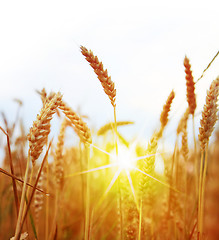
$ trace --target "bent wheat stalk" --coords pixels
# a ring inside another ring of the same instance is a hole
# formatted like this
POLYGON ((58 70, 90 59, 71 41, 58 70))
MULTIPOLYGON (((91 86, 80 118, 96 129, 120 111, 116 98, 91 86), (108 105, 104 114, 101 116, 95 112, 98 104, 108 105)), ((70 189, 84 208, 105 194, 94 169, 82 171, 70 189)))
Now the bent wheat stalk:
MULTIPOLYGON (((75 131, 79 137, 81 142, 83 142, 85 146, 86 157, 87 161, 87 166, 89 170, 89 163, 90 159, 89 152, 89 147, 92 142, 92 140, 90 130, 85 122, 68 106, 67 105, 66 103, 62 102, 61 103, 59 106, 59 109, 62 110, 65 115, 70 121, 73 126, 75 131)), ((89 175, 87 175, 86 184, 86 210, 85 233, 85 240, 89 240, 90 236, 90 201, 89 179, 89 175)))
MULTIPOLYGON (((90 65, 94 70, 98 78, 101 83, 105 93, 107 94, 110 100, 114 110, 114 124, 115 138, 116 154, 118 157, 118 152, 117 135, 118 137, 117 130, 116 109, 116 102, 115 104, 116 98, 116 91, 114 82, 112 81, 110 76, 108 76, 107 68, 106 70, 104 70, 102 62, 101 63, 96 55, 95 57, 93 53, 90 49, 89 52, 85 47, 81 46, 80 49, 81 49, 81 53, 85 56, 86 60, 90 63, 90 65)), ((123 227, 122 208, 122 199, 120 185, 120 180, 118 179, 119 204, 120 224, 120 239, 123 239, 123 227)))

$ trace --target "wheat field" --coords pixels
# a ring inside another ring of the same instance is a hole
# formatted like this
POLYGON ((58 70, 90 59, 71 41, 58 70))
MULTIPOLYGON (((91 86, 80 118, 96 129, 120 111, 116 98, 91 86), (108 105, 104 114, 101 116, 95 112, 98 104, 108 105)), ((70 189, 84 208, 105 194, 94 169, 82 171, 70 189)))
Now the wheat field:
MULTIPOLYGON (((108 122, 97 131, 88 127, 85 117, 80 115, 71 108, 71 103, 65 103, 65 93, 47 92, 44 88, 38 92, 42 102, 42 106, 30 129, 25 128, 22 117, 11 123, 2 112, 3 124, 0 128, 2 136, 6 139, 5 144, 1 143, 0 147, 4 150, 4 157, 0 177, 0 239, 40 239, 51 240, 55 239, 92 240, 192 240, 213 240, 219 239, 219 128, 217 128, 218 109, 219 77, 213 79, 209 89, 206 89, 206 101, 200 117, 200 126, 198 135, 195 134, 196 94, 195 90, 196 83, 193 78, 191 65, 188 57, 184 58, 186 94, 188 106, 181 118, 175 131, 176 141, 172 152, 159 152, 158 147, 159 142, 165 142, 164 132, 169 123, 169 117, 176 94, 172 89, 163 106, 163 110, 157 118, 160 122, 145 146, 138 142, 130 143, 120 132, 121 128, 126 129, 131 128, 134 123, 128 119, 121 121, 117 120, 116 96, 117 90, 107 70, 90 49, 80 46, 81 52, 95 74, 112 106, 113 122, 108 122), (50 133, 53 128, 53 118, 57 118, 59 123, 59 133, 51 139, 50 133), (157 158, 161 158, 164 165, 164 170, 161 174, 155 170, 155 163, 157 158), (79 140, 76 144, 71 144, 70 136, 79 140), (188 124, 192 125, 193 134, 188 134, 188 124)), ((18 109, 22 108, 22 102, 17 99, 18 109)))

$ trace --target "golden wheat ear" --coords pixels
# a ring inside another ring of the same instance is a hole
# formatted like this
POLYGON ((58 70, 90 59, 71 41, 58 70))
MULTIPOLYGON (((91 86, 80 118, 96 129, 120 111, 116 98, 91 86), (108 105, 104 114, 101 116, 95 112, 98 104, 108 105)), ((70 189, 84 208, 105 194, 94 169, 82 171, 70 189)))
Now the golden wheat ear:
POLYGON ((62 100, 61 103, 59 105, 59 109, 62 110, 66 117, 70 120, 71 124, 73 124, 75 132, 76 132, 82 142, 85 143, 91 144, 92 143, 92 139, 90 130, 85 122, 65 103, 62 100))
POLYGON ((214 126, 217 120, 217 110, 218 112, 217 105, 219 89, 219 76, 211 83, 210 88, 207 92, 206 100, 206 104, 204 106, 202 113, 202 120, 201 118, 200 123, 201 127, 199 129, 199 139, 201 148, 204 152, 206 146, 209 141, 209 137, 210 137, 214 129, 214 126))
POLYGON ((172 102, 175 96, 175 92, 172 90, 167 99, 165 105, 164 103, 163 109, 160 116, 160 120, 161 126, 159 132, 158 131, 157 136, 158 138, 162 137, 163 131, 167 124, 169 120, 168 118, 172 102))
POLYGON ((52 118, 54 113, 55 113, 57 108, 61 102, 62 97, 60 93, 56 93, 58 94, 54 94, 50 101, 47 102, 42 108, 40 114, 37 115, 37 118, 35 122, 34 120, 33 126, 32 126, 28 135, 30 154, 33 166, 34 166, 36 161, 39 157, 43 150, 43 146, 47 143, 48 136, 50 132, 50 122, 52 118))
POLYGON ((187 94, 187 100, 189 108, 189 113, 193 115, 195 111, 196 107, 196 100, 195 89, 195 85, 191 69, 191 66, 188 58, 185 56, 184 60, 184 64, 186 76, 185 79, 186 77, 187 94))
POLYGON ((114 83, 111 79, 110 75, 109 77, 108 74, 107 70, 108 69, 104 70, 102 62, 99 61, 97 56, 94 56, 93 52, 90 49, 89 51, 83 46, 81 46, 80 49, 81 49, 81 53, 85 56, 85 58, 90 64, 90 65, 93 69, 102 85, 103 88, 105 92, 108 96, 110 100, 113 107, 117 106, 116 105, 115 101, 116 99, 116 91, 114 83))
POLYGON ((177 128, 177 135, 178 135, 183 132, 183 130, 185 126, 186 124, 187 126, 187 123, 189 115, 189 108, 187 108, 180 120, 177 128))

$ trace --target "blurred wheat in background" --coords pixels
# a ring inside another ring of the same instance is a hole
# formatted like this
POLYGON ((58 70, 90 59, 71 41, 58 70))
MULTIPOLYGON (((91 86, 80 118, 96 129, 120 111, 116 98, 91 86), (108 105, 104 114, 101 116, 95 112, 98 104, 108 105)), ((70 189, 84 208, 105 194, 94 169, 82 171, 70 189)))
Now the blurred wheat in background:
MULTIPOLYGON (((184 58, 186 94, 188 105, 175 131, 176 139, 173 152, 158 149, 158 144, 166 141, 164 132, 169 123, 169 119, 175 116, 171 113, 175 96, 174 90, 170 89, 161 113, 157 118, 161 121, 146 144, 137 139, 129 142, 119 129, 127 129, 132 127, 134 123, 131 119, 117 120, 116 95, 119 91, 101 62, 92 51, 81 45, 80 49, 82 54, 93 69, 112 106, 112 113, 114 121, 108 122, 98 130, 91 128, 87 125, 85 116, 81 116, 64 101, 66 93, 48 93, 44 88, 39 92, 42 102, 42 107, 31 127, 28 131, 23 123, 24 119, 18 114, 16 121, 11 123, 2 112, 2 118, 5 125, 0 126, 1 134, 7 140, 0 145, 4 152, 3 166, 0 171, 0 239, 67 239, 76 239, 95 240, 112 239, 123 240, 127 239, 150 240, 190 240, 194 239, 203 240, 219 239, 219 181, 218 177, 219 163, 219 129, 217 124, 218 110, 219 77, 213 79, 206 96, 206 102, 203 108, 198 137, 195 132, 195 123, 194 119, 197 103, 195 90, 196 86, 188 57, 184 58), (50 133, 55 117, 60 125, 59 133, 52 138, 50 133), (164 172, 157 172, 155 166, 159 158, 164 166, 164 172), (193 123, 193 135, 188 134, 188 126, 193 123)), ((18 111, 22 106, 21 100, 16 100, 18 104, 18 111)))

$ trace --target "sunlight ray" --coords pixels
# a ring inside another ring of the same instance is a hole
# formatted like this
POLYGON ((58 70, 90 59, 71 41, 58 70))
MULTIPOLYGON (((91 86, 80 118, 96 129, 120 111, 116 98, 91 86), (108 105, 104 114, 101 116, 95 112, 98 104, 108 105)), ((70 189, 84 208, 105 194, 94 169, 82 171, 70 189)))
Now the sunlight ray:
POLYGON ((97 204, 95 208, 97 209, 101 204, 105 198, 112 187, 116 181, 119 176, 121 172, 120 168, 119 170, 117 170, 109 185, 104 193, 97 204))
POLYGON ((133 195, 136 205, 136 206, 139 212, 139 207, 137 199, 134 188, 133 183, 131 178, 130 173, 127 169, 126 171, 127 177, 129 181, 130 185, 133 195))
POLYGON ((114 176, 109 185, 104 194, 105 195, 107 195, 110 190, 115 182, 119 176, 121 172, 120 168, 119 170, 117 170, 114 176))
POLYGON ((151 157, 151 156, 155 156, 157 154, 147 154, 149 155, 142 156, 135 159, 132 161, 137 161, 151 157))
POLYGON ((168 184, 161 181, 154 177, 152 177, 152 176, 137 168, 134 168, 135 170, 140 172, 149 177, 156 181, 169 188, 179 193, 182 193, 180 191, 172 187, 168 184))
POLYGON ((98 147, 92 144, 89 145, 92 146, 94 148, 95 148, 100 151, 113 158, 115 157, 113 155, 98 147))
POLYGON ((88 170, 83 171, 79 172, 76 172, 72 174, 64 176, 64 178, 66 178, 80 175, 93 172, 95 171, 102 170, 104 169, 118 166, 119 165, 115 163, 113 164, 114 163, 102 166, 88 170))

